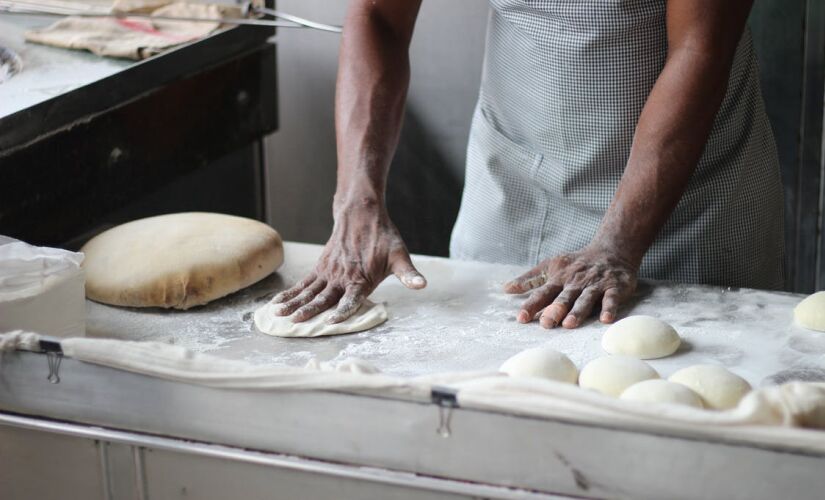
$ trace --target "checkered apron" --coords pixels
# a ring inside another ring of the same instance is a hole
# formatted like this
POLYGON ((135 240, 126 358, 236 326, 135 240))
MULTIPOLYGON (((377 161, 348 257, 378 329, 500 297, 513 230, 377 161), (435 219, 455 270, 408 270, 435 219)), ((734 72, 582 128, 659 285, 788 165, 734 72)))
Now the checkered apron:
MULTIPOLYGON (((469 139, 465 189, 451 242, 451 255, 456 258, 533 266, 543 259, 582 248, 590 242, 612 198, 625 168, 639 115, 665 62, 667 47, 664 0, 493 0, 480 93, 469 139)), ((766 288, 783 286, 783 239, 782 188, 775 145, 762 101, 756 61, 749 32, 743 34, 731 70, 727 92, 698 165, 682 199, 643 260, 641 277, 685 282, 766 288)))

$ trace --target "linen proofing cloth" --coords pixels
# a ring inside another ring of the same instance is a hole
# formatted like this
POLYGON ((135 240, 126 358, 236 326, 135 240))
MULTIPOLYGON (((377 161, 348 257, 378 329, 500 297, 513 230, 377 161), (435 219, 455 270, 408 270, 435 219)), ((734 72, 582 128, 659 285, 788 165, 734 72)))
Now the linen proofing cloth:
MULTIPOLYGON (((27 41, 64 48, 87 50, 98 55, 138 60, 153 56, 171 47, 192 41, 208 35, 220 27, 220 22, 198 22, 151 20, 144 18, 95 18, 67 17, 43 29, 26 32, 27 41)), ((164 0, 128 0, 114 3, 113 10, 118 12, 150 13, 154 15, 216 19, 226 16, 238 17, 239 11, 236 7, 189 2, 170 3, 164 0)))
MULTIPOLYGON (((664 65, 667 51, 665 0, 546 1, 492 0, 480 94, 470 134, 463 201, 451 240, 451 257, 532 266, 545 258, 580 249, 591 241, 618 185, 628 159, 637 121, 649 94, 664 65)), ((774 141, 762 102, 756 61, 749 32, 745 33, 738 45, 729 78, 728 87, 700 161, 684 195, 641 264, 642 278, 760 288, 778 288, 783 280, 783 222, 782 187, 774 141)))
MULTIPOLYGON (((407 378, 382 374, 364 361, 349 360, 333 365, 326 363, 309 364, 305 369, 279 366, 261 366, 194 352, 182 347, 162 343, 83 338, 60 339, 64 355, 79 361, 177 382, 231 390, 266 391, 331 391, 429 402, 433 387, 447 387, 456 390, 460 406, 526 416, 571 419, 582 423, 605 424, 648 432, 665 432, 691 437, 735 439, 762 445, 780 445, 825 453, 825 383, 795 382, 762 388, 749 393, 736 408, 725 411, 710 411, 679 405, 645 404, 613 398, 569 384, 536 378, 511 378, 495 372, 468 372, 446 373, 407 378)), ((16 331, 0 335, 0 389, 3 385, 3 365, 16 350, 39 351, 40 334, 16 331)))

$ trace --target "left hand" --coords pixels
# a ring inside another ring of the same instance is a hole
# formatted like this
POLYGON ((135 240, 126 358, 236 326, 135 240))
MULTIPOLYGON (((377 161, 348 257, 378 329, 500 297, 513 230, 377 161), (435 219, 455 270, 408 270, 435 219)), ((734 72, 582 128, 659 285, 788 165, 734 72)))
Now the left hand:
POLYGON ((540 325, 545 328, 554 328, 560 324, 566 328, 576 328, 591 314, 597 305, 601 304, 600 320, 605 324, 615 321, 618 307, 630 297, 636 289, 638 266, 607 249, 592 247, 587 247, 579 251, 544 260, 531 270, 505 285, 505 292, 516 294, 533 290, 519 312, 517 319, 520 323, 530 323, 541 310, 540 325))

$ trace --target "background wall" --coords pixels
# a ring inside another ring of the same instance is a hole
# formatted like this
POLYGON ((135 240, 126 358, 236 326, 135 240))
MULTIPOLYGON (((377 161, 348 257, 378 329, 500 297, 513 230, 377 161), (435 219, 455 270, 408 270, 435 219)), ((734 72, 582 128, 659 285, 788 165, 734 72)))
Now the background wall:
MULTIPOLYGON (((407 242, 413 252, 445 254, 453 220, 443 214, 456 211, 462 183, 466 142, 471 118, 477 95, 482 60, 488 4, 477 0, 424 1, 413 40, 411 52, 412 77, 407 110, 400 145, 391 170, 388 202, 393 218, 403 233, 412 235, 407 242)), ((267 140, 266 151, 269 168, 270 221, 286 239, 319 243, 325 242, 332 227, 331 204, 334 191, 336 166, 333 115, 334 89, 339 41, 339 35, 308 30, 281 29, 277 37, 279 80, 280 129, 267 140)), ((342 24, 346 3, 326 0, 278 0, 279 10, 334 24, 342 24)))

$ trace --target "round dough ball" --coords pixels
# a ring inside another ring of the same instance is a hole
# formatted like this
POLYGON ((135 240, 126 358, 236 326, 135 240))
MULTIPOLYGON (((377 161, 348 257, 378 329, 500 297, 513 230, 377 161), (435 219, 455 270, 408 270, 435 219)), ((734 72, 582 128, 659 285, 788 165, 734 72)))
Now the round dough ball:
POLYGON ((500 367, 500 371, 514 377, 536 377, 549 379, 572 384, 576 383, 578 376, 578 370, 572 361, 564 354, 549 347, 537 347, 522 351, 505 361, 500 367))
POLYGON ((89 299, 112 305, 138 307, 158 307, 184 309, 207 303, 253 284, 275 271, 283 261, 283 246, 279 234, 266 224, 250 219, 221 214, 192 212, 164 215, 137 220, 109 229, 90 240, 81 250, 85 254, 86 294, 89 299))
POLYGON ((679 404, 699 408, 703 408, 703 404, 701 398, 691 389, 683 385, 665 380, 659 379, 641 381, 629 387, 621 393, 620 399, 625 400, 649 403, 660 403, 679 404))
POLYGON ((650 316, 637 315, 625 318, 610 326, 602 337, 602 346, 605 351, 611 354, 620 354, 642 359, 652 359, 665 357, 671 355, 677 350, 681 343, 680 337, 673 327, 661 320, 650 316))
POLYGON ((720 410, 724 410, 736 407, 741 399, 751 390, 750 384, 743 378, 720 366, 710 365, 695 365, 679 370, 669 377, 669 381, 681 384, 691 389, 700 396, 705 407, 720 410))
POLYGON ((591 361, 583 368, 579 377, 579 385, 584 388, 593 389, 606 395, 617 397, 627 388, 641 381, 659 378, 659 374, 653 368, 643 361, 627 356, 618 355, 601 357, 591 361))
POLYGON ((825 332, 825 291, 820 291, 809 296, 800 302, 794 309, 794 315, 796 322, 799 326, 813 330, 821 331, 825 332))

